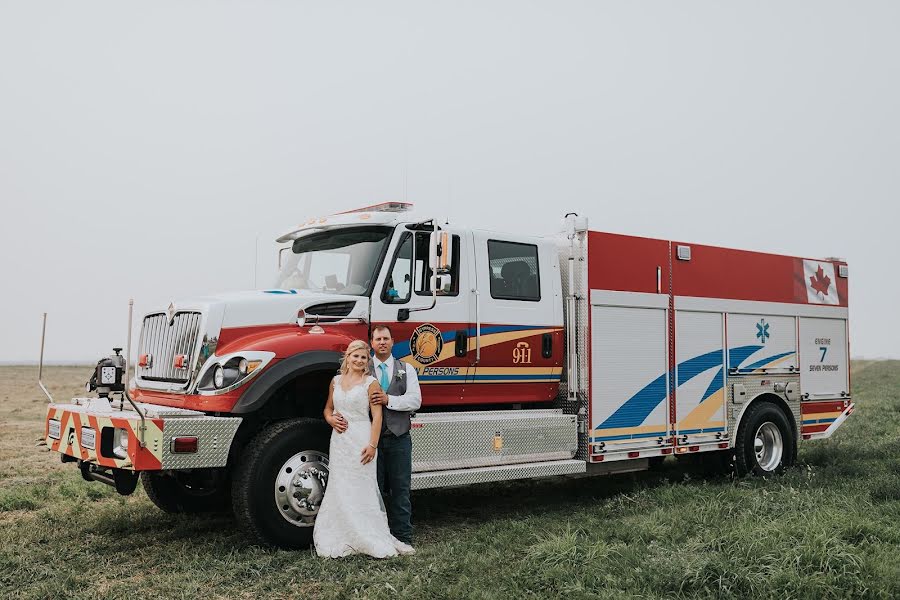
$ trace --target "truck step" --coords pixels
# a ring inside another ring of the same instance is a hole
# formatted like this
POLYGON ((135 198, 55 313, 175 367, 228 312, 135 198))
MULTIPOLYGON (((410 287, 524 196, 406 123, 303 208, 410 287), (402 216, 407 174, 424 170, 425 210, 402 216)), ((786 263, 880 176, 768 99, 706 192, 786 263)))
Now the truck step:
POLYGON ((411 485, 412 489, 425 489, 438 487, 459 486, 489 482, 572 474, 586 473, 586 462, 578 460, 559 460, 472 468, 413 473, 411 485))

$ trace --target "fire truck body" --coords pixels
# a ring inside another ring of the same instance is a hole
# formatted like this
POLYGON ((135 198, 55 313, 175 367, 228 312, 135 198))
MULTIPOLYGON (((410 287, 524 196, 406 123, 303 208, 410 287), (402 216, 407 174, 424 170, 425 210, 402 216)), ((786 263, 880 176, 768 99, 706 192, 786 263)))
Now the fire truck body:
POLYGON ((373 324, 389 324, 395 341, 394 355, 417 369, 423 404, 412 423, 414 489, 563 474, 635 470, 662 456, 712 452, 733 456, 738 472, 775 472, 793 463, 797 440, 830 436, 851 412, 847 334, 847 266, 842 261, 803 259, 588 231, 586 220, 569 215, 564 236, 545 238, 487 232, 407 218, 404 206, 390 205, 312 220, 278 239, 286 254, 277 289, 231 294, 175 303, 144 318, 132 391, 134 403, 84 398, 48 406, 47 445, 81 467, 83 476, 115 485, 123 494, 133 490, 139 472, 150 497, 164 510, 201 510, 233 498, 238 519, 260 540, 284 546, 306 544, 327 480, 327 427, 321 417, 328 386, 351 339, 367 339, 373 324))
POLYGON ((780 431, 782 452, 793 453, 794 440, 829 436, 853 409, 850 401, 847 320, 847 266, 839 260, 813 260, 595 232, 590 232, 584 256, 588 265, 583 310, 588 314, 590 338, 588 377, 591 429, 589 457, 590 462, 629 459, 657 450, 664 454, 738 448, 737 438, 744 415, 755 402, 767 402, 781 409, 790 424, 790 439, 780 431))

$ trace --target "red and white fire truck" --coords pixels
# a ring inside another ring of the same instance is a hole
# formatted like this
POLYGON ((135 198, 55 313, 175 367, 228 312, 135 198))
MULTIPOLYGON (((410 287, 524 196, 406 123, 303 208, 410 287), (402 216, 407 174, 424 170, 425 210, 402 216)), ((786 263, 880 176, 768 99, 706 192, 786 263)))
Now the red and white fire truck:
POLYGON ((424 402, 413 420, 413 489, 569 474, 638 470, 668 455, 706 457, 729 464, 739 474, 775 474, 794 463, 798 441, 830 437, 853 410, 849 381, 847 263, 837 259, 807 259, 591 231, 585 218, 567 214, 564 233, 546 238, 470 229, 432 219, 412 219, 406 203, 389 203, 308 221, 280 237, 280 273, 276 288, 177 301, 144 316, 131 389, 122 384, 125 356, 101 360, 90 385, 101 395, 48 405, 45 436, 49 447, 80 467, 83 476, 131 494, 139 477, 150 499, 165 512, 201 512, 232 507, 239 523, 258 541, 285 547, 309 545, 313 524, 328 481, 328 427, 321 418, 329 384, 351 339, 367 339, 373 324, 389 324, 395 340, 394 355, 417 369, 424 402))

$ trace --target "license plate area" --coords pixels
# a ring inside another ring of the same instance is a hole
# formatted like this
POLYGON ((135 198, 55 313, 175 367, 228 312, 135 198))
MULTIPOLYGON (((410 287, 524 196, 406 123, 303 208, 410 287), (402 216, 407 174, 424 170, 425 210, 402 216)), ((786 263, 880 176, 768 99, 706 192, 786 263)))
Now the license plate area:
POLYGON ((61 435, 61 428, 60 421, 56 419, 50 419, 48 425, 48 437, 54 439, 59 440, 61 435))
POLYGON ((96 438, 96 433, 94 429, 86 427, 81 427, 81 447, 85 449, 91 450, 95 450, 96 438))

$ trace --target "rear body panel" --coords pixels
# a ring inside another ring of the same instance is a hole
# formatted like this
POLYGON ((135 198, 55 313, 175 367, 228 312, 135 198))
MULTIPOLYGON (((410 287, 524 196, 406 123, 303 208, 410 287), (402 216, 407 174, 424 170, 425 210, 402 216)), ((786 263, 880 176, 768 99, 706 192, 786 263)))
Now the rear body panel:
MULTIPOLYGON (((832 400, 842 405, 824 415, 838 423, 850 403, 847 321, 847 278, 838 276, 842 261, 807 259, 590 231, 588 237, 587 264, 590 324, 582 350, 590 355, 589 411, 591 460, 608 460, 628 450, 627 459, 646 456, 645 450, 671 448, 676 452, 726 448, 748 403, 761 394, 779 395, 799 418, 800 402, 832 400), (733 385, 742 386, 736 396, 733 385)), ((820 433, 831 426, 804 418, 802 432, 820 433)), ((810 414, 820 405, 813 402, 804 412, 810 414)), ((798 438, 802 425, 796 420, 798 438)))

